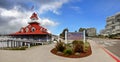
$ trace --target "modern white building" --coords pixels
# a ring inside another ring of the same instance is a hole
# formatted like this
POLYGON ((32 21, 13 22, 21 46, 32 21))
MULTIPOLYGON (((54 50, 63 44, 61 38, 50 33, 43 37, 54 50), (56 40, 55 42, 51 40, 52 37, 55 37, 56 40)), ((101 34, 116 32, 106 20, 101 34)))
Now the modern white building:
POLYGON ((104 34, 109 35, 116 34, 120 33, 120 13, 118 13, 112 16, 107 17, 106 21, 106 25, 104 31, 102 31, 101 29, 102 33, 104 32, 104 34))

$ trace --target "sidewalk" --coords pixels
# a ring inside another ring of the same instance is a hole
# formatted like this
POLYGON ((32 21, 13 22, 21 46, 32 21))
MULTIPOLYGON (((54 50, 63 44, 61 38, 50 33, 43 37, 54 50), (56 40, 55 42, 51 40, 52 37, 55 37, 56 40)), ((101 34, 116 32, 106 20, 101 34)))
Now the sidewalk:
POLYGON ((95 41, 90 40, 89 41, 91 45, 92 50, 92 54, 93 55, 89 56, 89 60, 90 59, 94 58, 94 60, 90 60, 90 61, 95 62, 117 62, 111 57, 101 48, 94 42, 95 41))
POLYGON ((90 56, 81 58, 68 58, 57 56, 51 53, 50 54, 50 50, 54 47, 54 44, 48 45, 39 46, 34 48, 29 49, 24 51, 18 51, 4 50, 0 50, 0 62, 117 62, 112 58, 101 48, 94 42, 90 40, 89 41, 91 45, 92 50, 92 54, 90 56))

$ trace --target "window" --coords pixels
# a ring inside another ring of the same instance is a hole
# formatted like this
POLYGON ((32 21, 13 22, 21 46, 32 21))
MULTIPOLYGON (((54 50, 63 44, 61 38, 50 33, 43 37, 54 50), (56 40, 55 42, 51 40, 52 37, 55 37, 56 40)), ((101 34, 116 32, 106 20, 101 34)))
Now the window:
POLYGON ((39 30, 42 31, 44 29, 42 28, 39 30))
POLYGON ((19 30, 22 32, 23 32, 23 29, 19 30))
POLYGON ((115 29, 119 29, 120 27, 118 26, 116 26, 115 29))
POLYGON ((36 30, 35 27, 32 27, 31 30, 33 32, 36 30))
POLYGON ((29 30, 29 28, 24 29, 26 30, 27 33, 29 30))

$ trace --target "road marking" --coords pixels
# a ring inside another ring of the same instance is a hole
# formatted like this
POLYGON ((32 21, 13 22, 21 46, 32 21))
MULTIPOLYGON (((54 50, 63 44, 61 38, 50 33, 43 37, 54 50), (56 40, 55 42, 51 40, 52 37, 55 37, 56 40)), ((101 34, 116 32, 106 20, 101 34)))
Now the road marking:
POLYGON ((106 49, 102 47, 101 47, 105 52, 118 62, 120 62, 120 58, 119 60, 118 57, 117 57, 109 51, 106 49))
POLYGON ((108 42, 104 42, 105 45, 109 46, 113 46, 113 44, 108 42))
MULTIPOLYGON (((117 59, 119 58, 106 49, 104 47, 105 46, 106 46, 108 45, 103 44, 101 45, 105 45, 102 47, 103 46, 100 46, 99 44, 97 45, 101 48, 109 55, 115 60, 118 62, 120 62, 120 59, 117 59)), ((105 42, 101 41, 99 42, 103 42, 103 43, 105 42)))

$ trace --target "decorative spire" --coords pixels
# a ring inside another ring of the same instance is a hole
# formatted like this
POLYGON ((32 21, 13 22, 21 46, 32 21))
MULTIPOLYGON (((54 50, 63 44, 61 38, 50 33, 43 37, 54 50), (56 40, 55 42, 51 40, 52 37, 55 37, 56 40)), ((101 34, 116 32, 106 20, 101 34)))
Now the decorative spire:
POLYGON ((36 13, 34 12, 30 18, 32 20, 38 20, 38 17, 36 13))

